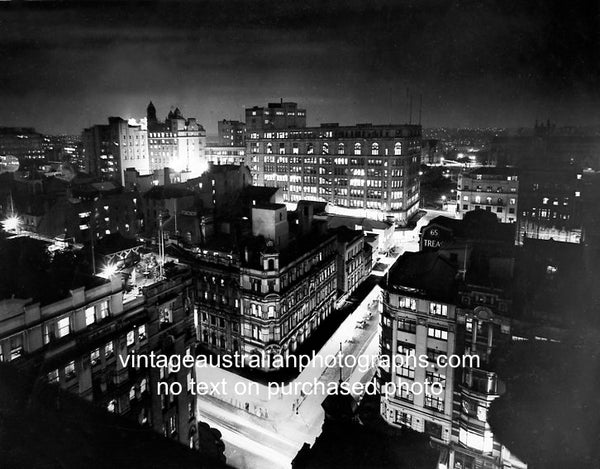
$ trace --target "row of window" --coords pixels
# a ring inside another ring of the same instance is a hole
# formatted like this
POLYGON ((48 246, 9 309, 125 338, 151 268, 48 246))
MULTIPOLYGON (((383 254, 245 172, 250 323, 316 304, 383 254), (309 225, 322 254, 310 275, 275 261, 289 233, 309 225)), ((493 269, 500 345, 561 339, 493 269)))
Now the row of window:
MULTIPOLYGON (((292 143, 291 149, 285 142, 280 142, 276 148, 278 154, 283 155, 289 154, 296 155, 300 154, 300 146, 297 142, 292 143)), ((374 156, 381 155, 388 155, 388 148, 383 149, 383 154, 379 144, 375 142, 370 145, 370 154, 374 156)), ((329 143, 325 142, 321 146, 321 155, 328 155, 334 153, 334 146, 330 147, 329 143)), ((359 156, 363 154, 363 145, 357 141, 353 147, 353 154, 359 156)), ((315 154, 315 143, 306 143, 303 154, 315 154)), ((393 155, 402 155, 402 142, 395 142, 393 149, 393 155)), ((336 146, 338 155, 346 155, 346 144, 340 143, 336 146)), ((269 142, 264 146, 266 155, 273 154, 275 148, 273 144, 269 142)), ((260 153, 260 144, 257 142, 251 146, 252 153, 260 153)))

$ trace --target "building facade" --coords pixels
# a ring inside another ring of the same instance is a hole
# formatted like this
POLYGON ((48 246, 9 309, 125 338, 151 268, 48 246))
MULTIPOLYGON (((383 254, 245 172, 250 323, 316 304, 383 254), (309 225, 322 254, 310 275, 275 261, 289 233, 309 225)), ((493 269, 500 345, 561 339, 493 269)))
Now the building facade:
POLYGON ((252 219, 253 235, 262 237, 266 242, 247 247, 241 261, 240 281, 241 293, 243 350, 245 354, 267 357, 294 352, 319 326, 332 312, 336 295, 336 235, 313 226, 310 210, 300 213, 299 223, 302 227, 301 237, 297 238, 293 244, 289 244, 289 229, 285 204, 271 204, 252 208, 252 219))
POLYGON ((480 209, 490 211, 495 214, 502 223, 515 223, 518 218, 518 207, 519 179, 515 168, 481 168, 465 173, 461 173, 458 177, 456 218, 462 218, 467 211, 480 209))
POLYGON ((421 152, 421 127, 416 125, 394 125, 390 126, 366 124, 348 127, 342 127, 336 124, 323 124, 319 127, 270 130, 255 130, 248 127, 247 142, 247 165, 251 168, 254 185, 278 186, 282 189, 284 202, 296 203, 300 200, 324 201, 330 204, 333 212, 376 219, 391 218, 404 225, 418 210, 420 188, 419 183, 419 172, 421 152))
POLYGON ((560 241, 578 244, 582 243, 584 239, 584 212, 583 193, 585 189, 582 172, 572 167, 557 169, 545 168, 521 169, 518 235, 518 242, 523 243, 525 238, 542 239, 560 241))
POLYGON ((302 128, 306 127, 306 109, 298 109, 297 103, 291 102, 284 102, 283 99, 278 103, 268 103, 267 107, 256 106, 245 109, 246 123, 246 132, 261 130, 273 129, 302 128))
POLYGON ((191 171, 194 176, 199 176, 206 168, 206 163, 204 151, 206 144, 206 133, 203 127, 197 123, 195 118, 185 118, 178 108, 168 114, 164 122, 157 121, 156 110, 152 102, 148 104, 147 112, 149 167, 150 172, 168 167, 178 171, 191 171))
POLYGON ((216 165, 241 165, 245 164, 246 158, 245 159, 246 146, 226 146, 219 144, 221 145, 207 145, 205 149, 205 156, 208 163, 216 165))
POLYGON ((157 383, 162 381, 186 383, 187 370, 157 369, 127 365, 127 355, 135 352, 140 354, 154 352, 168 355, 192 353, 195 340, 192 282, 189 269, 178 265, 166 278, 145 279, 140 273, 137 285, 132 284, 133 289, 125 289, 120 275, 113 275, 105 281, 94 276, 62 298, 45 303, 30 299, 13 298, 0 301, 0 361, 9 361, 19 368, 33 370, 46 380, 105 409, 131 418, 139 423, 192 448, 198 447, 194 396, 187 393, 177 396, 158 396, 157 383))
POLYGON ((219 146, 241 147, 245 146, 245 123, 243 122, 231 120, 223 120, 218 122, 218 142, 219 146))
POLYGON ((124 184, 124 170, 132 167, 142 174, 150 173, 148 150, 148 134, 144 123, 129 122, 119 117, 109 117, 109 125, 97 125, 83 130, 82 136, 85 165, 85 171, 92 176, 106 180, 112 180, 122 185, 124 184))
POLYGON ((460 273, 457 265, 442 253, 430 251, 404 254, 392 269, 383 287, 383 306, 380 354, 392 356, 390 368, 380 367, 378 371, 380 387, 392 382, 398 385, 395 394, 382 394, 381 415, 392 425, 404 426, 429 435, 433 443, 441 449, 437 468, 463 469, 488 468, 498 469, 528 467, 494 437, 486 417, 491 403, 506 390, 489 364, 492 350, 511 340, 511 302, 506 290, 489 281, 480 273, 460 273), (437 383, 442 392, 428 393, 428 388, 411 387, 414 383, 427 384, 437 383), (455 366, 445 366, 447 356, 461 357, 455 366), (427 358, 424 365, 418 357, 427 358), (406 357, 417 357, 412 361, 406 357))
POLYGON ((31 128, 0 127, 0 156, 13 156, 19 159, 20 163, 44 161, 43 136, 31 128))

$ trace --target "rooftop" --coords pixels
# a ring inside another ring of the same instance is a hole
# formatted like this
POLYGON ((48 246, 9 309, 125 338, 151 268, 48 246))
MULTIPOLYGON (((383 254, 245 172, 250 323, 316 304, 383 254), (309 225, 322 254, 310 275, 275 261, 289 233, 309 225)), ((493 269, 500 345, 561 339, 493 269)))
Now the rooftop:
POLYGON ((0 239, 0 300, 13 298, 30 299, 43 305, 52 303, 70 295, 70 290, 80 287, 90 288, 107 282, 107 280, 91 275, 91 266, 83 251, 57 251, 51 256, 48 250, 50 243, 28 237, 19 237, 8 239, 0 239))
POLYGON ((443 256, 435 252, 407 252, 398 258, 390 270, 385 283, 389 290, 404 290, 411 295, 446 302, 453 302, 456 296, 457 276, 457 268, 443 256))
POLYGON ((506 223, 500 223, 497 217, 494 213, 483 210, 474 210, 466 213, 462 220, 440 216, 433 218, 430 223, 422 228, 420 232, 434 225, 442 226, 453 232, 454 238, 459 238, 486 241, 494 241, 512 243, 514 239, 515 225, 506 223))
POLYGON ((193 196, 194 194, 191 190, 187 189, 184 185, 169 185, 167 186, 154 186, 144 194, 144 198, 155 200, 178 198, 193 196))

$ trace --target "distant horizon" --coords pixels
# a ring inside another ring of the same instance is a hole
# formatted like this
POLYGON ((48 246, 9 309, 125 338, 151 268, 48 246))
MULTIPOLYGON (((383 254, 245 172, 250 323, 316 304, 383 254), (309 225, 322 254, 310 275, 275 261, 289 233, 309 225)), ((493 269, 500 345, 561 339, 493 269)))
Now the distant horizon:
POLYGON ((0 103, 0 125, 31 126, 49 134, 75 134, 92 125, 104 123, 108 116, 144 117, 146 104, 152 99, 162 117, 175 105, 204 125, 209 134, 215 134, 217 120, 243 120, 243 108, 283 99, 297 102, 307 109, 309 123, 406 122, 408 115, 407 89, 413 95, 413 116, 418 116, 418 102, 423 97, 422 122, 426 128, 516 128, 532 126, 536 120, 566 122, 571 126, 600 125, 600 43, 599 6, 590 1, 568 4, 561 0, 484 0, 459 2, 452 0, 379 0, 368 4, 357 0, 323 2, 262 0, 258 2, 209 0, 194 2, 156 1, 146 3, 90 1, 0 3, 0 103))

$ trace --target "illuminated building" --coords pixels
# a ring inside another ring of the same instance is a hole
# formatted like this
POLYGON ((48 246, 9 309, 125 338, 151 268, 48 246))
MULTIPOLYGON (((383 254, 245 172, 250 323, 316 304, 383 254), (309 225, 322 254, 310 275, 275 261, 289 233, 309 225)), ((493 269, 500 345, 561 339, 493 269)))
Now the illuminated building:
POLYGON ((434 252, 424 253, 405 253, 394 265, 386 279, 383 296, 382 331, 380 341, 382 355, 390 357, 391 368, 379 368, 381 386, 389 382, 397 384, 399 391, 393 394, 382 393, 381 412, 388 422, 430 434, 439 443, 448 444, 451 440, 455 377, 455 370, 451 368, 443 369, 437 366, 436 359, 441 354, 450 355, 455 353, 456 341, 455 281, 457 270, 448 260, 434 252), (415 383, 424 383, 428 381, 440 383, 443 393, 410 392, 409 386, 415 383), (427 357, 427 367, 422 367, 403 356, 413 354, 427 357), (395 355, 403 357, 397 364, 391 358, 395 355))
POLYGON ((417 212, 419 201, 419 172, 421 152, 421 127, 416 125, 382 125, 362 124, 355 126, 340 126, 336 124, 323 124, 319 127, 260 129, 247 128, 247 163, 253 174, 253 184, 281 187, 285 203, 295 203, 301 200, 325 201, 330 205, 330 212, 339 214, 364 217, 379 220, 392 219, 403 225, 417 212))
POLYGON ((0 127, 0 156, 12 156, 17 158, 22 163, 40 161, 44 159, 43 140, 43 136, 37 132, 32 128, 0 127))
POLYGON ((557 169, 547 168, 525 168, 521 169, 520 186, 518 234, 518 243, 523 243, 526 238, 561 241, 571 243, 582 243, 584 234, 583 227, 584 220, 583 209, 584 186, 582 172, 571 167, 557 169))
POLYGON ((306 127, 306 110, 302 109, 298 109, 297 103, 291 102, 284 102, 281 99, 280 103, 268 103, 267 107, 255 106, 251 108, 247 108, 245 112, 246 118, 246 132, 261 130, 274 129, 301 128, 306 127))
POLYGON ((228 120, 223 120, 218 122, 218 142, 219 146, 241 147, 245 146, 245 124, 244 122, 228 120))
POLYGON ((296 236, 292 239, 285 204, 270 204, 252 207, 252 239, 245 246, 241 261, 240 284, 242 295, 242 322, 243 352, 250 355, 257 354, 262 356, 283 355, 296 350, 319 326, 332 312, 336 295, 336 235, 326 230, 326 222, 313 223, 312 206, 306 205, 297 213, 296 236))
POLYGON ((519 179, 515 168, 481 168, 460 174, 458 178, 457 191, 457 207, 456 214, 457 218, 462 218, 467 211, 474 210, 486 210, 495 214, 502 223, 516 223, 518 216, 518 205, 519 179))
POLYGON ((106 180, 112 180, 124 185, 124 169, 132 168, 143 174, 148 174, 150 170, 148 151, 148 134, 144 124, 140 123, 129 122, 119 117, 109 117, 109 125, 97 125, 83 130, 82 138, 84 151, 85 171, 91 175, 106 180))
POLYGON ((202 347, 216 354, 239 352, 245 355, 259 355, 264 357, 295 352, 333 311, 335 301, 353 291, 366 275, 365 266, 369 250, 363 247, 363 235, 359 232, 341 233, 327 229, 326 221, 314 220, 314 204, 309 202, 301 204, 296 212, 288 214, 285 205, 274 202, 276 194, 255 194, 253 199, 246 189, 244 200, 250 205, 251 215, 250 220, 228 225, 224 231, 214 228, 212 235, 198 246, 176 254, 178 258, 192 266, 197 283, 198 333, 202 347))
MULTIPOLYGON (((123 253, 123 258, 135 260, 107 279, 83 274, 74 277, 77 284, 62 282, 71 288, 58 288, 50 294, 40 292, 39 283, 23 278, 22 294, 0 299, 0 360, 36 373, 42 379, 87 400, 107 410, 127 417, 189 447, 198 447, 194 396, 185 392, 180 396, 158 396, 156 390, 158 381, 186 383, 188 370, 137 368, 126 365, 126 356, 132 352, 182 355, 193 353, 195 334, 193 319, 193 293, 190 271, 185 266, 174 264, 162 279, 157 273, 154 254, 132 254, 123 253), (128 279, 126 284, 120 276, 126 271, 128 279)), ((45 272, 46 280, 61 283, 60 277, 65 272, 45 272)), ((21 249, 25 245, 22 239, 4 241, 12 244, 11 249, 21 249)))
POLYGON ((245 164, 246 159, 245 155, 246 151, 246 146, 225 146, 207 145, 205 149, 205 154, 207 162, 217 165, 241 165, 245 164))
POLYGON ((391 362, 391 366, 383 365, 378 369, 379 381, 382 390, 389 383, 397 383, 396 393, 382 394, 381 414, 390 424, 404 426, 429 435, 432 441, 441 450, 437 468, 469 469, 484 467, 495 469, 528 467, 494 437, 487 419, 490 404, 503 392, 503 385, 489 364, 493 349, 512 339, 510 314, 512 307, 505 271, 475 249, 468 258, 468 271, 460 273, 460 264, 453 260, 443 250, 404 254, 392 268, 383 286, 383 311, 381 319, 381 354, 386 356, 401 355, 400 360, 383 360, 382 363, 391 362), (439 389, 431 393, 432 387, 414 387, 415 383, 439 383, 439 389), (454 366, 445 366, 445 357, 456 356, 454 366), (417 357, 423 357, 424 365, 417 357))
POLYGON ((204 153, 206 142, 206 133, 203 127, 197 123, 195 118, 185 118, 178 108, 169 112, 164 122, 157 121, 156 110, 151 102, 147 109, 148 141, 148 148, 150 160, 149 171, 159 170, 168 167, 178 171, 191 171, 192 177, 199 176, 206 168, 206 159, 204 153))
POLYGON ((143 223, 141 218, 139 197, 135 193, 125 192, 119 187, 110 182, 102 183, 74 184, 68 196, 63 196, 56 199, 47 207, 42 209, 36 229, 32 231, 51 237, 60 237, 74 240, 78 242, 89 242, 91 238, 98 239, 108 235, 117 233, 127 238, 132 238, 141 232, 143 223))

